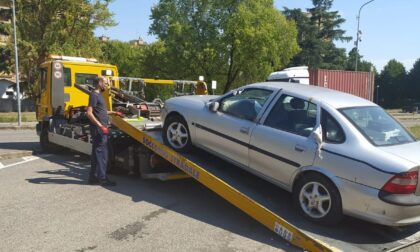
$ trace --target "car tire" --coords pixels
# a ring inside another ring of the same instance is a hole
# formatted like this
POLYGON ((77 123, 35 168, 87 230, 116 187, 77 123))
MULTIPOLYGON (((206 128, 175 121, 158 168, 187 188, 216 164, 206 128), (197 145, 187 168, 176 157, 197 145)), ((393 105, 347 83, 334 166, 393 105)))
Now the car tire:
POLYGON ((189 152, 192 148, 192 144, 190 135, 187 122, 184 119, 184 118, 178 115, 174 115, 166 119, 163 128, 162 134, 163 140, 166 145, 179 152, 189 152))
POLYGON ((293 201, 295 206, 303 216, 311 221, 328 226, 337 225, 341 220, 343 215, 342 212, 342 208, 341 197, 337 188, 330 180, 321 174, 314 173, 310 173, 303 176, 297 181, 293 191, 293 201))

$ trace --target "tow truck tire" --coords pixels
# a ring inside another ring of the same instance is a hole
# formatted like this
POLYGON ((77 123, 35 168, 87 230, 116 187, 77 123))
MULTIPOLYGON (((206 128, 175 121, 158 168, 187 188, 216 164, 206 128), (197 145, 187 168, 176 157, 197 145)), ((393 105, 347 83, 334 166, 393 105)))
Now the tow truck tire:
POLYGON ((184 118, 178 115, 174 115, 166 119, 164 125, 162 133, 163 140, 166 145, 179 152, 183 152, 183 153, 191 151, 192 147, 191 137, 189 132, 188 125, 184 118))
POLYGON ((297 181, 293 191, 293 201, 295 206, 303 216, 311 221, 328 226, 333 226, 338 224, 341 220, 343 215, 342 212, 342 208, 341 197, 337 188, 330 180, 321 174, 314 173, 310 173, 303 176, 297 181))
POLYGON ((115 155, 113 141, 111 137, 108 140, 108 157, 107 170, 107 174, 116 174, 117 168, 116 170, 115 163, 115 155))
POLYGON ((40 143, 42 152, 49 153, 53 152, 54 150, 55 145, 49 142, 48 137, 48 128, 47 126, 43 126, 41 129, 40 138, 40 143))

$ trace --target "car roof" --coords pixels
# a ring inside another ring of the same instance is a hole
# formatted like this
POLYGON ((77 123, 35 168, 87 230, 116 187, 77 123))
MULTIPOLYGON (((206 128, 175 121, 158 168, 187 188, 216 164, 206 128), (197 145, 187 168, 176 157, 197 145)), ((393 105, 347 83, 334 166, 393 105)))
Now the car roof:
POLYGON ((369 101, 365 99, 346 93, 322 87, 304 84, 285 82, 264 82, 252 84, 246 87, 259 87, 266 88, 274 90, 279 90, 281 89, 292 95, 294 94, 296 95, 305 97, 309 100, 314 100, 319 102, 323 102, 328 104, 336 109, 349 107, 368 106, 377 106, 376 104, 369 101))

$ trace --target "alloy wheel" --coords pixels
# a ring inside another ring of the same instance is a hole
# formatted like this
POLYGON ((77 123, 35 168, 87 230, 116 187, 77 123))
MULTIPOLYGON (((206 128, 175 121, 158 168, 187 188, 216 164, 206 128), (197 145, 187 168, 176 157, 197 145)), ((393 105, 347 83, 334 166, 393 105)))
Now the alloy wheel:
POLYGON ((178 149, 185 147, 187 145, 189 136, 188 137, 188 132, 185 126, 180 122, 172 122, 168 127, 166 132, 167 136, 167 139, 169 143, 173 148, 178 149))
POLYGON ((302 209, 306 214, 312 218, 318 219, 323 217, 327 215, 331 208, 331 198, 330 194, 326 188, 321 183, 315 182, 307 182, 302 188, 299 195, 299 199, 300 205, 302 209))

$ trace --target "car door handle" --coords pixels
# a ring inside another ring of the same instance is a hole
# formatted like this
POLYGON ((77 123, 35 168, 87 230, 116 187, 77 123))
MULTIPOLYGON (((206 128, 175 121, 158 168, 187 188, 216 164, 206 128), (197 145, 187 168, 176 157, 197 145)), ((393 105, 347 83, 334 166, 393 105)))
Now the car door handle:
POLYGON ((247 134, 249 133, 249 128, 243 127, 240 128, 240 133, 247 134))
POLYGON ((296 145, 295 147, 295 151, 302 152, 306 151, 307 148, 303 146, 299 145, 296 145))

